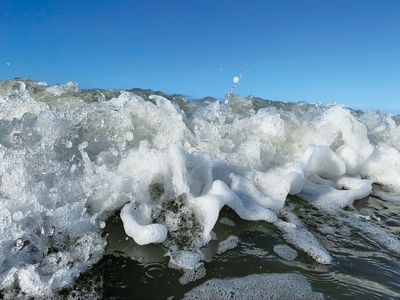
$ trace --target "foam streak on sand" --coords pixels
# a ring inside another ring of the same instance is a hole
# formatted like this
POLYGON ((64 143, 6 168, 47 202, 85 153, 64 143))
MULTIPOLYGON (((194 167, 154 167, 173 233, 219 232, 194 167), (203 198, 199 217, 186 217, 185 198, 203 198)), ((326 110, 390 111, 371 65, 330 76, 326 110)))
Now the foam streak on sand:
POLYGON ((190 102, 178 95, 171 97, 142 90, 126 91, 82 90, 74 83, 57 86, 26 80, 0 81, 0 288, 8 295, 50 296, 71 285, 78 276, 99 261, 105 248, 102 232, 109 217, 119 212, 126 233, 139 244, 162 243, 169 249, 170 256, 181 268, 192 270, 202 266, 200 249, 209 242, 221 209, 227 205, 244 220, 269 222, 277 228, 287 242, 308 254, 320 263, 329 264, 333 259, 324 246, 292 211, 287 209, 288 195, 295 195, 358 230, 388 250, 399 253, 399 241, 394 235, 345 211, 355 201, 371 194, 373 182, 382 188, 374 194, 394 202, 400 191, 400 128, 391 116, 376 112, 355 112, 340 106, 322 106, 286 104, 229 95, 224 103, 212 99, 190 102))

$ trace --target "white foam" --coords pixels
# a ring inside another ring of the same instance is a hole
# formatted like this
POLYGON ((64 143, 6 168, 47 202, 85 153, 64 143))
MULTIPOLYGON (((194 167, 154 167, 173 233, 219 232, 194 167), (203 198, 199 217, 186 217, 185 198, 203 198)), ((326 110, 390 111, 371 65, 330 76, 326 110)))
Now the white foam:
POLYGON ((209 280, 185 294, 184 299, 270 299, 323 299, 322 294, 313 292, 311 286, 303 275, 287 273, 289 274, 255 274, 237 278, 227 279, 213 279, 209 280))
POLYGON ((372 192, 372 182, 369 180, 363 180, 355 178, 345 177, 341 177, 333 181, 321 183, 322 182, 316 183, 308 180, 302 191, 297 195, 302 199, 306 200, 318 208, 329 209, 345 208, 346 207, 353 204, 354 201, 360 199, 367 197, 372 192))
POLYGON ((204 260, 204 255, 200 252, 189 251, 181 250, 172 250, 166 254, 170 257, 170 261, 169 263, 171 267, 189 270, 195 270, 199 268, 203 265, 202 260, 204 260))
POLYGON ((283 245, 274 245, 273 250, 278 256, 286 260, 291 261, 295 260, 296 259, 298 255, 297 251, 286 245, 282 244, 283 245))
POLYGON ((294 245, 295 247, 304 251, 318 262, 322 264, 330 264, 332 260, 331 256, 319 240, 308 230, 300 219, 291 211, 286 210, 281 213, 287 218, 288 222, 284 222, 279 220, 273 224, 282 232, 282 234, 284 239, 290 244, 294 245))
POLYGON ((227 238, 219 243, 217 251, 218 254, 221 254, 226 252, 237 247, 240 241, 238 237, 232 235, 227 238))
POLYGON ((205 265, 202 265, 195 269, 184 269, 184 273, 178 280, 180 284, 184 285, 198 280, 206 276, 206 270, 204 266, 205 265))
POLYGON ((357 175, 362 165, 374 151, 374 147, 370 142, 368 138, 368 128, 354 116, 350 111, 339 106, 335 106, 328 110, 325 114, 320 125, 326 125, 333 129, 336 135, 340 135, 343 144, 335 150, 345 163, 346 167, 346 173, 349 175, 357 175))
MULTIPOLYGON (((23 290, 25 296, 49 296, 72 284, 79 274, 88 269, 102 257, 105 245, 102 234, 109 216, 120 213, 126 233, 139 244, 162 243, 171 251, 185 251, 185 257, 196 256, 192 261, 172 254, 171 259, 182 268, 196 269, 203 259, 195 254, 210 240, 221 209, 226 205, 244 220, 270 222, 278 228, 287 242, 304 251, 321 263, 329 263, 332 258, 321 243, 293 213, 284 212, 289 195, 296 195, 335 217, 355 201, 370 195, 373 182, 380 184, 382 191, 374 192, 377 197, 394 200, 400 191, 400 128, 390 116, 375 112, 357 114, 341 106, 306 106, 266 103, 253 99, 249 100, 230 94, 227 103, 217 101, 189 102, 177 96, 173 102, 163 96, 140 92, 142 96, 128 91, 81 91, 76 83, 53 86, 27 80, 12 80, 0 83, 0 286, 5 292, 15 289, 23 290), (282 214, 288 222, 278 219, 282 214)), ((399 252, 398 240, 393 234, 353 216, 345 219, 347 224, 392 251, 399 252)))
POLYGON ((150 224, 151 220, 151 212, 149 207, 144 204, 139 205, 139 207, 135 207, 133 204, 129 203, 124 206, 120 214, 126 234, 134 239, 139 245, 143 245, 153 243, 162 243, 167 237, 167 229, 164 225, 160 224, 150 224))
POLYGON ((234 227, 236 225, 235 222, 234 222, 228 218, 226 217, 224 217, 220 219, 219 222, 219 223, 223 224, 227 226, 234 227))
POLYGON ((210 234, 211 231, 218 219, 219 213, 223 206, 226 205, 235 211, 242 219, 255 221, 260 220, 271 222, 275 222, 277 218, 276 214, 272 211, 260 205, 256 202, 245 198, 240 198, 223 182, 219 180, 215 180, 209 192, 204 196, 192 199, 192 205, 196 213, 202 221, 203 225, 203 239, 207 242, 211 239, 210 234))
POLYGON ((383 200, 395 203, 400 204, 400 194, 398 193, 390 193, 382 191, 374 191, 370 194, 373 196, 383 200))
POLYGON ((396 235, 387 231, 379 226, 373 224, 364 219, 364 220, 358 218, 357 214, 344 212, 339 213, 341 214, 334 215, 339 221, 348 225, 356 229, 360 233, 364 234, 368 238, 374 241, 385 248, 395 253, 400 254, 400 241, 396 235))
POLYGON ((321 146, 311 145, 306 154, 307 158, 305 158, 307 165, 308 171, 322 177, 326 179, 332 179, 339 176, 343 175, 346 171, 346 167, 344 162, 330 147, 326 146, 321 146))
POLYGON ((399 150, 385 143, 380 142, 375 148, 373 153, 365 163, 362 168, 361 173, 365 176, 371 178, 375 182, 383 185, 389 190, 400 193, 400 154, 399 150))

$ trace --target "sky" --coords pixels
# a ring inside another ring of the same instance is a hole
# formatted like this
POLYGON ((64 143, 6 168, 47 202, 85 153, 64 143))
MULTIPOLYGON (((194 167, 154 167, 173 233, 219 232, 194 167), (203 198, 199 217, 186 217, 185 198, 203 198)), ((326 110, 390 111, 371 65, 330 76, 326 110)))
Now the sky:
POLYGON ((375 109, 400 113, 400 1, 340 0, 279 0, 275 1, 177 0, 115 0, 111 1, 37 0, 0 0, 0 80, 25 77, 54 84, 75 80, 83 88, 100 88, 113 89, 138 87, 184 94, 193 98, 208 96, 222 98, 233 85, 233 76, 240 76, 240 81, 233 91, 243 96, 252 95, 274 100, 340 103, 356 108, 375 109))

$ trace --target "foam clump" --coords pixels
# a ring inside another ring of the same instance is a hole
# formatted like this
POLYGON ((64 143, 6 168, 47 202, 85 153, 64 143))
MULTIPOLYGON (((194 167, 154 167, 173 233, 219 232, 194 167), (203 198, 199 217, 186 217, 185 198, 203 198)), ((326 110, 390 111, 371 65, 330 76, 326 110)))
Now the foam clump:
POLYGON ((202 266, 202 260, 204 259, 204 255, 200 252, 187 251, 183 250, 173 250, 166 254, 170 257, 170 261, 169 264, 173 267, 180 269, 193 270, 197 269, 202 266))
POLYGON ((202 235, 204 240, 208 242, 211 238, 210 233, 218 219, 219 213, 223 206, 226 205, 236 212, 242 219, 256 221, 261 220, 269 222, 275 222, 277 218, 276 214, 271 210, 262 206, 252 199, 241 198, 222 181, 216 179, 213 183, 209 192, 204 196, 192 199, 192 205, 196 213, 202 221, 204 230, 202 235))
POLYGON ((206 276, 206 268, 203 266, 205 265, 202 265, 195 269, 184 269, 184 273, 183 274, 178 280, 180 284, 185 285, 192 282, 196 281, 206 276))
POLYGON ((283 237, 288 243, 293 245, 297 248, 302 250, 315 259, 318 263, 325 264, 330 264, 332 260, 331 256, 322 243, 309 231, 301 220, 292 212, 288 210, 285 210, 280 213, 286 218, 288 222, 283 221, 279 220, 274 224, 281 232, 283 237))
POLYGON ((221 254, 226 252, 237 247, 240 241, 238 237, 232 235, 230 236, 221 242, 219 243, 217 251, 218 254, 221 254))
POLYGON ((298 255, 297 251, 286 245, 282 244, 280 245, 276 245, 273 247, 273 251, 280 257, 288 261, 292 261, 296 259, 298 255))
POLYGON ((324 299, 321 293, 313 292, 309 282, 301 274, 255 274, 237 278, 227 279, 212 279, 193 289, 184 295, 184 299, 216 299, 220 300, 225 299, 312 299, 324 299))
POLYGON ((235 222, 230 219, 226 217, 222 217, 219 221, 219 223, 223 224, 230 227, 234 227, 236 225, 235 222))
POLYGON ((352 205, 355 200, 362 199, 370 195, 372 188, 372 182, 369 180, 364 180, 348 177, 341 177, 333 181, 328 181, 316 183, 312 181, 308 181, 302 191, 297 195, 301 198, 309 202, 315 206, 326 210, 331 209, 344 208, 352 205))
MULTIPOLYGON (((146 90, 125 91, 81 90, 76 83, 53 86, 25 79, 0 81, 0 289, 17 297, 50 297, 73 285, 78 276, 89 269, 101 259, 106 246, 102 233, 110 216, 120 215, 126 234, 138 244, 162 243, 169 253, 171 266, 192 271, 183 282, 202 276, 201 266, 204 260, 200 250, 212 239, 213 229, 225 205, 244 220, 268 222, 278 230, 287 243, 305 252, 319 263, 328 264, 333 260, 322 243, 307 227, 307 220, 301 220, 287 207, 293 195, 366 235, 393 252, 399 253, 399 239, 383 228, 342 212, 356 201, 372 194, 393 201, 400 192, 400 127, 390 116, 377 112, 357 113, 341 106, 294 105, 249 99, 230 94, 226 102, 212 100, 190 101, 180 96, 169 97, 161 93, 154 94, 146 90), (373 184, 379 184, 379 191, 372 191, 373 184)), ((225 225, 235 225, 225 220, 225 225)))
POLYGON ((376 226, 362 220, 360 220, 359 215, 353 213, 341 212, 340 214, 334 215, 340 222, 344 223, 353 228, 357 230, 357 232, 363 234, 368 238, 374 241, 378 244, 387 249, 395 253, 400 254, 400 241, 396 235, 388 231, 383 228, 376 226))
POLYGON ((363 175, 384 186, 388 189, 395 192, 400 192, 400 178, 398 175, 400 172, 400 154, 399 150, 385 143, 380 142, 375 148, 373 153, 368 159, 362 169, 361 172, 363 175))
POLYGON ((130 203, 124 206, 121 211, 121 219, 123 223, 124 229, 127 235, 133 238, 137 244, 142 245, 153 243, 160 243, 164 241, 167 237, 167 228, 161 224, 150 224, 151 220, 151 215, 149 211, 144 204, 137 208, 130 203))

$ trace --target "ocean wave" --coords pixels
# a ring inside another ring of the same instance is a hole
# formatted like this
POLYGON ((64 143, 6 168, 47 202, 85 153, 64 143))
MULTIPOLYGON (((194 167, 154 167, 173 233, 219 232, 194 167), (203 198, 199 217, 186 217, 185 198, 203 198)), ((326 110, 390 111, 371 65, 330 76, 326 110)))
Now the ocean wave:
POLYGON ((0 286, 5 295, 50 296, 72 285, 77 278, 101 259, 107 243, 102 233, 108 219, 119 213, 126 234, 138 244, 162 243, 170 257, 172 267, 195 270, 203 266, 204 256, 200 249, 212 239, 212 231, 224 206, 228 206, 244 220, 269 222, 277 228, 288 243, 305 252, 321 264, 328 264, 334 259, 315 235, 311 233, 293 211, 289 195, 294 195, 363 233, 386 249, 400 254, 400 240, 387 230, 371 223, 361 214, 346 211, 355 201, 373 194, 382 196, 385 200, 397 202, 400 191, 400 128, 398 118, 378 111, 356 111, 337 105, 317 105, 268 101, 253 97, 243 98, 232 94, 222 101, 211 98, 189 101, 182 95, 167 96, 162 93, 139 89, 120 91, 82 90, 74 83, 53 86, 25 79, 0 82, 0 286))

